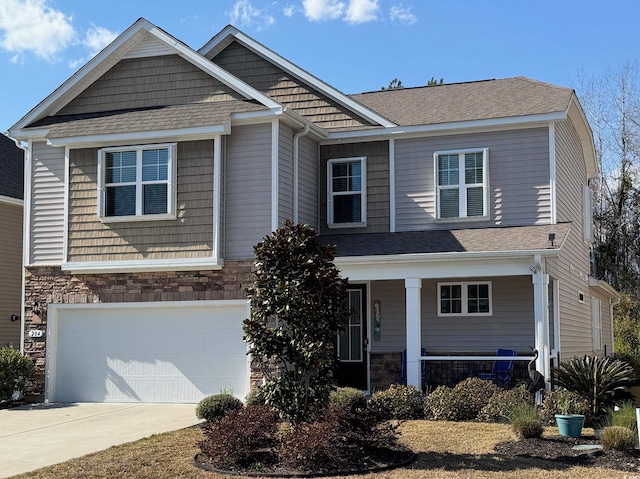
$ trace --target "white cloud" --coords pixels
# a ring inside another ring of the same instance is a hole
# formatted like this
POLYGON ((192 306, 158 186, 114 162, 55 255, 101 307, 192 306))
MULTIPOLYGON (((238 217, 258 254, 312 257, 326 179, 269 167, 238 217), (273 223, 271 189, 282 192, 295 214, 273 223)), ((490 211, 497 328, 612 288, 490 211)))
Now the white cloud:
POLYGON ((314 21, 331 20, 337 19, 342 17, 345 11, 346 5, 345 3, 338 0, 303 0, 302 2, 305 16, 310 20, 314 21))
POLYGON ((397 23, 408 25, 415 24, 418 20, 417 16, 412 12, 411 8, 400 6, 394 6, 390 8, 389 14, 392 22, 397 23))
POLYGON ((75 33, 72 23, 72 18, 59 11, 54 9, 44 0, 0 0, 0 48, 12 53, 19 55, 25 52, 31 52, 44 59, 51 61, 55 60, 57 55, 72 43, 75 37, 75 33))
POLYGON ((262 30, 276 23, 274 16, 265 10, 254 7, 249 0, 237 0, 231 11, 226 12, 229 17, 232 24, 243 26, 253 27, 258 30, 262 30))
POLYGON ((379 9, 378 0, 350 0, 345 19, 350 23, 362 23, 377 20, 377 13, 379 9))
POLYGON ((97 26, 93 25, 88 29, 82 42, 83 45, 89 49, 91 57, 93 57, 109 44, 118 36, 118 32, 114 32, 102 27, 97 26))
POLYGON ((295 12, 296 9, 294 5, 288 5, 283 8, 283 14, 287 17, 292 17, 295 12))

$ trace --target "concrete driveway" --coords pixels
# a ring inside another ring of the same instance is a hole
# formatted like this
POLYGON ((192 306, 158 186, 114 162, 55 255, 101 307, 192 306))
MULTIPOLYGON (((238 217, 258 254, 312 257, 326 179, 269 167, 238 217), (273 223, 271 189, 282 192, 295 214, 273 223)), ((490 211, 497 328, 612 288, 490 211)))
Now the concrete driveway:
POLYGON ((195 404, 119 404, 76 403, 72 404, 43 404, 0 410, 0 478, 4 478, 68 460, 117 445, 137 440, 155 434, 188 427, 199 422, 195 415, 195 404))

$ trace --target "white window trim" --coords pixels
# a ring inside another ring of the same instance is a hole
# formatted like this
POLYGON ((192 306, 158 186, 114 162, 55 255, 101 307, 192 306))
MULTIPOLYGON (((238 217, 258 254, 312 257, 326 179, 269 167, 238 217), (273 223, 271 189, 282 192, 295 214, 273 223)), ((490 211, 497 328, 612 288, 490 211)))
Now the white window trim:
POLYGON ((597 351, 603 349, 602 333, 601 300, 597 298, 591 298, 591 308, 592 330, 592 341, 593 351, 597 351))
POLYGON ((492 281, 471 281, 467 282, 437 282, 437 315, 440 317, 454 317, 477 316, 493 316, 493 310, 492 287, 492 281), (489 307, 489 312, 483 313, 468 313, 468 285, 488 285, 489 307), (441 313, 441 286, 452 286, 454 285, 461 285, 462 295, 461 299, 462 303, 462 313, 441 313))
POLYGON ((328 160, 327 165, 327 224, 329 228, 336 229, 342 228, 367 227, 367 213, 366 208, 367 202, 366 161, 366 157, 350 157, 348 158, 337 158, 328 160), (334 223, 333 195, 346 195, 355 193, 356 192, 333 193, 332 168, 333 164, 354 162, 359 160, 361 164, 361 189, 360 193, 361 197, 361 217, 362 221, 358 222, 342 223, 334 223))
POLYGON ((177 147, 177 143, 164 143, 162 144, 150 144, 103 148, 98 151, 98 182, 97 213, 101 222, 105 223, 120 222, 143 221, 170 220, 176 219, 176 197, 177 147), (136 214, 125 216, 105 216, 105 190, 106 164, 105 157, 106 153, 117 151, 136 151, 137 155, 136 174, 136 214), (167 213, 159 214, 150 214, 146 215, 142 214, 142 156, 141 151, 148 149, 161 149, 167 147, 169 160, 167 186, 167 213))
POLYGON ((488 166, 489 156, 489 147, 479 148, 448 150, 435 151, 433 159, 434 169, 435 214, 436 222, 448 222, 482 221, 490 219, 489 212, 489 170, 488 166), (463 155, 467 153, 477 153, 479 152, 483 153, 483 216, 466 216, 466 209, 467 189, 465 186, 464 177, 465 173, 464 162, 464 157, 459 163, 459 181, 457 186, 459 191, 459 208, 460 216, 452 218, 440 218, 440 191, 441 187, 438 183, 438 157, 441 155, 452 155, 454 154, 463 155))

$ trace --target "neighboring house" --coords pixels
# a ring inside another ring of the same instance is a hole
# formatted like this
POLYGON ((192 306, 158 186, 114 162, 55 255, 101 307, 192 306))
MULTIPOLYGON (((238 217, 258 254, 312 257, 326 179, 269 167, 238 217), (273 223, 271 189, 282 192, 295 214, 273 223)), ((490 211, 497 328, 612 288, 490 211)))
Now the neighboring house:
POLYGON ((0 220, 2 224, 0 231, 0 242, 2 246, 2 254, 0 254, 0 348, 8 347, 19 348, 21 339, 21 329, 20 325, 22 280, 23 207, 24 169, 24 151, 16 145, 15 141, 0 133, 0 220))
POLYGON ((506 79, 345 95, 229 25, 197 52, 141 18, 10 129, 12 136, 28 143, 28 170, 24 348, 46 374, 45 396, 51 401, 194 401, 228 387, 241 398, 259 374, 250 371, 240 323, 249 313, 244 290, 252 281, 253 245, 288 219, 309 224, 320 232, 322 240, 338 245, 336 263, 351 282, 350 302, 355 312, 346 333, 339 338, 340 381, 369 391, 400 380, 401 353, 408 349, 408 383, 420 385, 420 347, 427 348, 427 368, 450 381, 488 365, 497 348, 514 348, 525 361, 534 345, 541 354, 536 367, 548 377, 550 364, 577 354, 611 354, 613 342, 611 306, 618 296, 612 288, 590 277, 591 218, 589 180, 599 176, 591 132, 574 91, 520 77, 506 79))

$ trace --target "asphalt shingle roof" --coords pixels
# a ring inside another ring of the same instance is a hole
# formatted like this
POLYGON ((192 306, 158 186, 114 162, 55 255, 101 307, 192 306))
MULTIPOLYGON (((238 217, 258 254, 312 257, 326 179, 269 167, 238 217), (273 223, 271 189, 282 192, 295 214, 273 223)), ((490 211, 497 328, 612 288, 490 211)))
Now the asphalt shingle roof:
POLYGON ((220 125, 226 121, 232 113, 236 113, 267 110, 265 106, 251 101, 236 100, 200 103, 129 110, 124 110, 96 113, 48 117, 31 125, 30 128, 49 127, 48 138, 60 138, 148 131, 157 131, 220 125))
POLYGON ((337 245, 336 253, 337 257, 431 253, 474 252, 510 252, 540 250, 559 250, 570 230, 570 223, 559 223, 554 225, 546 225, 507 227, 496 227, 471 229, 418 231, 387 233, 337 234, 319 235, 321 243, 337 245), (549 233, 556 233, 552 247, 549 237, 549 233))
POLYGON ((396 124, 405 126, 437 124, 442 123, 523 116, 565 111, 568 107, 573 93, 572 89, 557 86, 522 77, 433 86, 380 91, 350 95, 355 100, 382 115, 396 124))
POLYGON ((20 199, 24 198, 23 188, 24 168, 24 151, 18 147, 13 140, 0 133, 0 195, 20 199))

